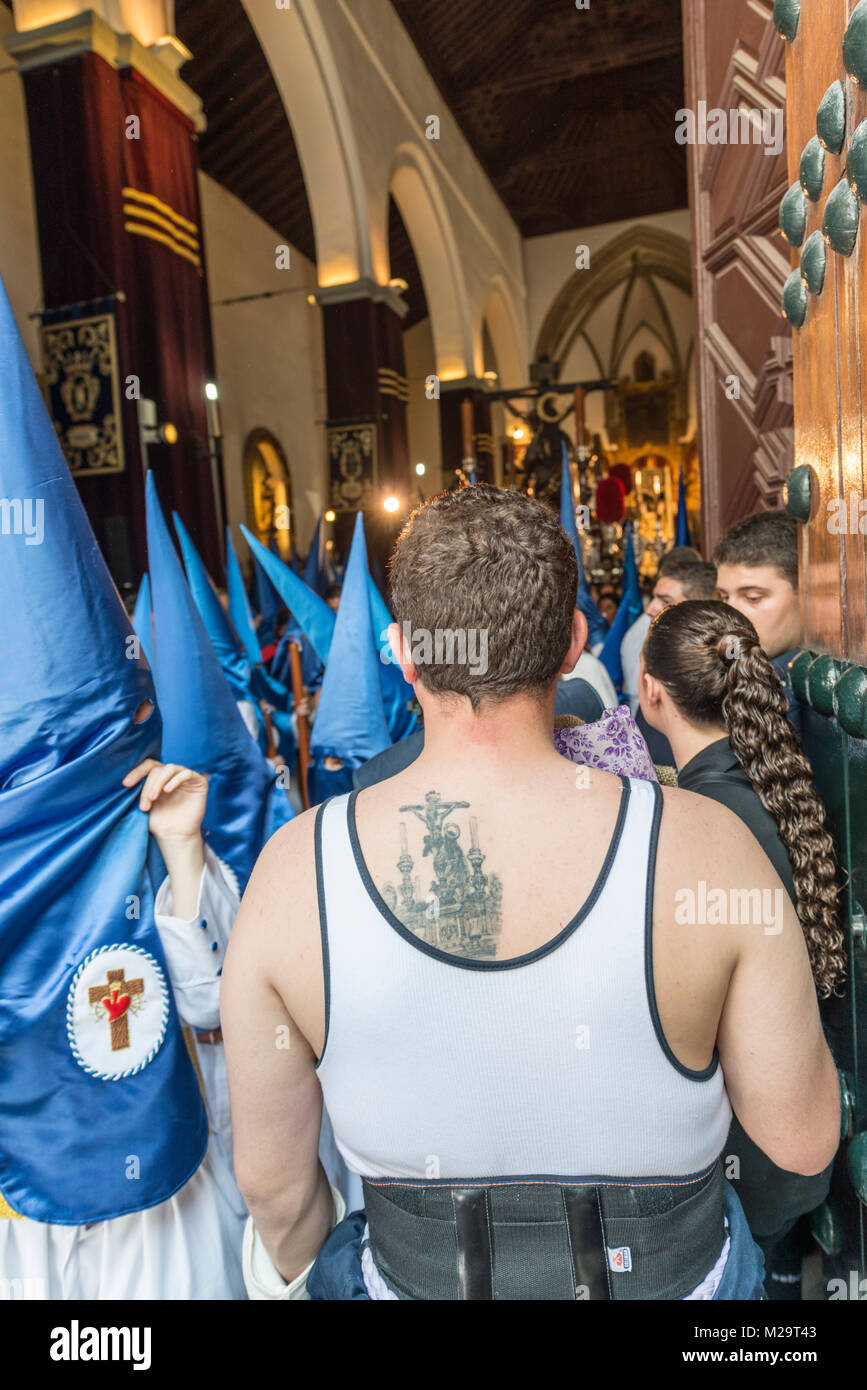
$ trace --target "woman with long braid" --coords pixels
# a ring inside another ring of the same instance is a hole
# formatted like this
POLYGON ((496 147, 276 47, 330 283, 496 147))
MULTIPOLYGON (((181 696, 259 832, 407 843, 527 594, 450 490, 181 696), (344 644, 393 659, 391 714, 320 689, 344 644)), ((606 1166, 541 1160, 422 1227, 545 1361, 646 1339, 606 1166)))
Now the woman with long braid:
MULTIPOLYGON (((845 972, 844 933, 839 921, 837 870, 824 806, 813 784, 812 774, 787 713, 787 702, 780 681, 749 619, 723 602, 689 599, 662 612, 649 630, 642 655, 640 698, 646 720, 669 739, 678 768, 678 786, 721 802, 747 824, 766 852, 798 911, 819 999, 831 1003, 845 972)), ((739 1193, 755 1239, 766 1250, 767 1290, 771 1298, 800 1297, 800 1250, 795 1233, 786 1241, 800 1215, 815 1208, 827 1194, 831 1171, 808 1178, 779 1169, 754 1145, 735 1118, 726 1151, 740 1159, 739 1193)))

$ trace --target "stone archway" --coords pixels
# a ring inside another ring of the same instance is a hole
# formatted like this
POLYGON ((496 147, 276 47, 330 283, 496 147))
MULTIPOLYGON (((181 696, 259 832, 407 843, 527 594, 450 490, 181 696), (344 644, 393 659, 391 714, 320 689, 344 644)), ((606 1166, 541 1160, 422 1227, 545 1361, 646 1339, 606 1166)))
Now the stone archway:
POLYGON ((483 323, 487 325, 497 361, 501 388, 509 388, 523 384, 528 372, 525 343, 512 297, 503 277, 496 275, 490 280, 490 292, 483 308, 483 323))
POLYGON ((443 196, 425 153, 411 141, 398 145, 393 159, 389 190, 396 203, 412 244, 421 275, 429 308, 436 358, 436 371, 442 380, 458 379, 473 373, 474 348, 465 280, 456 240, 443 196))
POLYGON ((618 285, 638 277, 666 281, 691 296, 692 284, 689 243, 683 237, 643 224, 636 224, 593 254, 590 268, 575 271, 556 296, 542 324, 535 347, 536 361, 545 356, 554 361, 565 361, 572 344, 593 312, 618 285))
POLYGON ((275 548, 281 559, 290 563, 292 542, 295 538, 295 520, 291 473, 286 455, 278 439, 267 428, 259 427, 248 433, 243 450, 243 471, 248 527, 264 545, 275 548))
POLYGON ((302 169, 316 238, 318 281, 322 288, 373 277, 368 203, 355 133, 333 54, 315 0, 294 0, 290 8, 278 8, 272 0, 243 0, 281 95, 292 130, 302 169))

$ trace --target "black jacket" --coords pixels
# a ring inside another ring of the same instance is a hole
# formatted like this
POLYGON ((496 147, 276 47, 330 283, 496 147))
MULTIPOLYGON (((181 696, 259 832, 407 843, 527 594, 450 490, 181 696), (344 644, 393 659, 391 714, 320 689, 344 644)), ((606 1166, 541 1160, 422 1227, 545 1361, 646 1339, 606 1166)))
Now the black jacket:
POLYGON ((759 842, 776 870, 793 903, 797 901, 791 864, 785 847, 780 839, 776 822, 764 806, 732 749, 728 739, 724 737, 710 745, 678 770, 678 787, 709 797, 726 806, 744 822, 759 842))
MULTIPOLYGON (((786 1235, 801 1215, 814 1209, 826 1198, 829 1189, 832 1164, 821 1173, 810 1177, 788 1172, 778 1167, 749 1137, 734 1116, 725 1151, 727 1159, 737 1157, 740 1169, 735 1185, 754 1238, 767 1250, 786 1235)), ((678 787, 709 797, 726 806, 742 820, 759 842, 776 870, 793 903, 797 902, 791 865, 774 819, 764 807, 726 738, 721 738, 706 748, 678 771, 678 787)))

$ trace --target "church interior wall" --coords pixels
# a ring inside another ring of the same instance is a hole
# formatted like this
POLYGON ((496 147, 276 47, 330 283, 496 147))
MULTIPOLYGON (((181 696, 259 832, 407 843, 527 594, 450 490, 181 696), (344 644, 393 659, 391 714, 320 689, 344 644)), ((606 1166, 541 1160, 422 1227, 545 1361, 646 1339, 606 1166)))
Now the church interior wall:
MULTIPOLYGON (((466 286, 466 297, 473 343, 463 372, 471 374, 481 363, 481 320, 492 276, 500 273, 506 280, 523 316, 524 285, 521 240, 518 228, 481 167, 391 6, 376 0, 358 0, 350 6, 341 0, 319 10, 319 18, 326 33, 343 97, 349 111, 367 199, 374 271, 380 280, 388 279, 387 220, 389 191, 395 152, 403 142, 419 146, 430 163, 454 236, 466 286), (440 119, 439 140, 426 139, 426 118, 432 114, 440 119)), ((428 296, 437 290, 426 284, 428 296)), ((461 375, 455 366, 448 375, 461 375)))
POLYGON ((248 521, 243 462, 244 442, 253 429, 267 428, 282 444, 291 471, 298 547, 304 553, 324 502, 325 440, 323 423, 326 412, 321 310, 306 298, 316 287, 316 266, 293 247, 289 248, 289 268, 277 268, 277 247, 286 244, 277 232, 213 179, 199 175, 221 417, 223 460, 229 521, 235 526, 248 521), (220 301, 248 295, 259 296, 269 292, 276 296, 222 306, 220 301))
MULTIPOLYGON (((584 323, 584 333, 576 335, 560 365, 560 380, 586 380, 610 375, 631 377, 636 356, 646 350, 655 357, 657 374, 687 370, 687 437, 695 437, 696 419, 691 345, 693 336, 693 305, 692 296, 659 277, 653 279, 663 308, 644 281, 638 280, 624 307, 625 281, 620 282, 597 306, 584 323)), ((610 243, 634 226, 646 226, 674 234, 688 243, 690 238, 690 211, 684 209, 630 221, 616 222, 528 239, 524 242, 530 346, 535 349, 543 323, 556 297, 576 272, 576 248, 586 246, 589 250, 589 270, 610 243)), ((599 433, 606 447, 610 445, 606 427, 604 394, 599 392, 588 395, 585 416, 589 433, 599 433)), ((567 434, 575 434, 571 418, 563 423, 567 434)))
POLYGON ((430 496, 439 491, 442 485, 440 410, 438 401, 426 398, 425 381, 432 369, 433 341, 430 319, 425 318, 403 334, 407 378, 409 383, 409 401, 407 407, 407 419, 410 459, 410 479, 414 489, 416 485, 415 465, 420 462, 425 464, 426 474, 418 480, 425 495, 430 496))

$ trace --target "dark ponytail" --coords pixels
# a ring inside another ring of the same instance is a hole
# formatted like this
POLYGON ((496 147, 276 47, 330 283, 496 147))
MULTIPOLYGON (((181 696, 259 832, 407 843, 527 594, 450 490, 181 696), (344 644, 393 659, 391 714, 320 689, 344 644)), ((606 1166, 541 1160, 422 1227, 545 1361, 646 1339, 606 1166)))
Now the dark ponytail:
POLYGON ((688 600, 664 610, 652 625, 643 648, 646 671, 660 681, 686 719, 699 726, 725 725, 732 748, 766 810, 773 816, 792 867, 799 913, 818 994, 826 999, 845 974, 844 934, 838 920, 838 891, 833 842, 828 831, 825 808, 813 785, 812 772, 787 715, 787 702, 778 677, 747 618, 724 603, 708 600, 688 600))

